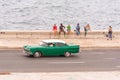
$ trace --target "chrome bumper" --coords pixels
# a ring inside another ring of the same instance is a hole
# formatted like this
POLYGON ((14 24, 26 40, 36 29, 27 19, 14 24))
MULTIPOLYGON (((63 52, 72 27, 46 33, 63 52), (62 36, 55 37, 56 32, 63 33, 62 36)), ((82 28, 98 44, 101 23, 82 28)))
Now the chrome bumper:
POLYGON ((31 52, 24 50, 23 49, 23 53, 27 54, 28 56, 32 55, 31 52))

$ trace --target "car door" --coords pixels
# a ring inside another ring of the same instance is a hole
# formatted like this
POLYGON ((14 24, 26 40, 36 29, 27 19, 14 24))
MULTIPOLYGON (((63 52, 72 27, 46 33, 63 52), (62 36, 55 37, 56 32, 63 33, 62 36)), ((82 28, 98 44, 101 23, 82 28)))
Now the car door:
POLYGON ((44 50, 47 51, 46 55, 48 56, 52 56, 63 55, 67 48, 65 44, 63 43, 55 43, 54 46, 49 46, 44 50))
POLYGON ((53 56, 58 55, 56 52, 56 47, 54 43, 52 47, 51 44, 49 45, 45 48, 45 52, 44 50, 46 56, 53 56))
POLYGON ((63 55, 67 49, 67 45, 63 43, 56 43, 55 46, 55 54, 59 55, 63 55))

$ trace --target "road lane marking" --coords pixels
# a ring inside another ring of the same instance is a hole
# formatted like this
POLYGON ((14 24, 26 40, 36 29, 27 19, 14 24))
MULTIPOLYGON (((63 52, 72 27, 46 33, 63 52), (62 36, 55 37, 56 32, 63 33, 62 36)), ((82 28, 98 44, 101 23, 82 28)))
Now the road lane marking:
POLYGON ((115 60, 117 58, 103 58, 106 59, 111 60, 115 60))
POLYGON ((95 52, 89 54, 99 54, 97 55, 101 54, 99 55, 104 54, 106 53, 99 52, 95 53, 97 52, 93 53, 95 52))
POLYGON ((82 64, 86 62, 49 62, 47 63, 56 64, 82 64))
POLYGON ((120 66, 116 66, 114 67, 120 68, 120 66))

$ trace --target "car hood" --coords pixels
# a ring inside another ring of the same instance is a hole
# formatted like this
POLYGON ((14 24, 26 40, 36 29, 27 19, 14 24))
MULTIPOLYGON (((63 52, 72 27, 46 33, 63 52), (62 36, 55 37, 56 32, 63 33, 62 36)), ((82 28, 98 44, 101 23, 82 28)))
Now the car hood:
POLYGON ((33 48, 43 47, 44 46, 36 45, 26 45, 25 44, 24 49, 28 49, 33 48))

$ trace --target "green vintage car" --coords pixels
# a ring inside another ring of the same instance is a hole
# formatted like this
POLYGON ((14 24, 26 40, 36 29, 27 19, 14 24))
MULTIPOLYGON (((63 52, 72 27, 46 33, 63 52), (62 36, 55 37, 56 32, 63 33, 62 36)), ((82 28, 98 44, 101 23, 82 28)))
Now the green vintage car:
POLYGON ((38 45, 33 45, 35 46, 31 45, 33 46, 26 45, 22 48, 24 48, 24 53, 26 53, 29 57, 31 55, 36 58, 43 56, 58 56, 62 55, 66 57, 68 57, 72 55, 70 54, 75 54, 79 53, 80 48, 79 45, 70 44, 64 43, 66 42, 62 40, 58 40, 54 39, 56 40, 51 39, 49 40, 44 40, 38 45))

